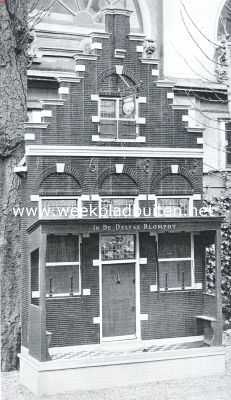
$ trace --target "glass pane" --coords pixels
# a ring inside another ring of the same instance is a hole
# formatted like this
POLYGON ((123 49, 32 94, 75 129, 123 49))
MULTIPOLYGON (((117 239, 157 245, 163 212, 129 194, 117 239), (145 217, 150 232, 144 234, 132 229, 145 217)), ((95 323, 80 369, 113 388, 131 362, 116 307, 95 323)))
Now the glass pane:
POLYGON ((115 235, 113 236, 103 236, 101 240, 101 252, 102 260, 104 261, 115 260, 119 260, 134 259, 135 257, 135 235, 115 235))
POLYGON ((160 284, 160 288, 170 289, 173 288, 180 288, 191 287, 191 262, 189 261, 181 261, 173 262, 175 261, 171 261, 167 262, 160 262, 159 266, 160 284))
POLYGON ((79 266, 58 266, 46 267, 46 293, 51 296, 55 294, 69 294, 71 295, 79 292, 79 266))
POLYGON ((101 100, 101 117, 104 118, 116 118, 116 100, 101 100))
POLYGON ((90 11, 94 12, 92 13, 97 13, 103 5, 104 6, 106 7, 107 2, 100 0, 89 0, 90 4, 91 4, 90 9, 90 11))
POLYGON ((157 203, 157 216, 174 217, 182 217, 189 216, 189 199, 187 198, 158 198, 157 203))
POLYGON ((111 218, 116 217, 123 218, 132 217, 134 214, 134 199, 122 198, 115 199, 111 198, 106 198, 108 199, 102 199, 101 208, 101 216, 104 218, 111 218))
POLYGON ((118 130, 118 135, 119 139, 135 139, 137 135, 136 132, 136 122, 133 120, 121 120, 119 121, 118 130))
POLYGON ((73 236, 71 235, 67 236, 63 236, 49 235, 47 239, 47 262, 53 262, 51 263, 60 262, 75 262, 79 261, 79 243, 78 236, 73 236))
POLYGON ((231 165, 231 146, 227 146, 226 149, 227 160, 227 164, 231 165))
POLYGON ((183 233, 169 234, 165 233, 167 234, 160 234, 159 237, 158 245, 159 249, 159 258, 191 258, 191 235, 188 233, 183 233))
POLYGON ((30 16, 36 16, 41 10, 48 9, 48 11, 42 19, 42 22, 55 23, 59 22, 59 24, 72 25, 76 27, 84 25, 90 28, 103 29, 104 16, 102 11, 109 6, 114 6, 118 8, 127 8, 133 11, 131 18, 131 26, 133 31, 143 31, 143 26, 140 9, 137 0, 55 0, 29 0, 30 8, 30 16))
POLYGON ((35 305, 38 305, 39 303, 39 248, 31 253, 31 303, 35 305))
POLYGON ((41 218, 56 218, 54 219, 61 218, 73 218, 73 215, 76 215, 76 210, 78 206, 78 200, 76 199, 43 199, 42 202, 41 218))
POLYGON ((119 118, 124 119, 135 119, 136 109, 135 98, 134 96, 130 96, 128 97, 123 99, 119 101, 119 118))
POLYGON ((77 4, 77 8, 80 10, 87 8, 87 6, 90 0, 75 0, 77 4))
POLYGON ((100 123, 100 137, 104 138, 108 138, 113 139, 117 138, 117 121, 115 120, 101 120, 100 123))

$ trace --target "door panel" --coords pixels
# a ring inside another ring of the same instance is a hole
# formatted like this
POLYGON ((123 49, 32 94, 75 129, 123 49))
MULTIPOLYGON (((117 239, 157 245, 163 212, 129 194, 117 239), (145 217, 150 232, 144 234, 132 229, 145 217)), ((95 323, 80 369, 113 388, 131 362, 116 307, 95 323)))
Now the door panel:
POLYGON ((135 335, 136 331, 136 308, 135 275, 135 264, 120 264, 116 265, 102 265, 102 321, 103 337, 105 338, 122 336, 135 335))

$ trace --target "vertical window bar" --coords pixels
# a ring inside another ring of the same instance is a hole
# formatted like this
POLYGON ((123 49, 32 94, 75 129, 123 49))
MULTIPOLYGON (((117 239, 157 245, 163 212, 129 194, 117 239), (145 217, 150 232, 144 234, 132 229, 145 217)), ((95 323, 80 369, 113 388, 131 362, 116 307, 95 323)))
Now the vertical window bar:
POLYGON ((165 277, 165 291, 168 291, 168 275, 166 272, 165 277))
POLYGON ((53 295, 53 280, 51 277, 49 280, 49 297, 52 297, 53 295))
POLYGON ((185 290, 185 273, 183 270, 182 275, 182 290, 185 290))
POLYGON ((73 291, 73 276, 71 276, 70 279, 70 296, 73 296, 74 292, 73 291))

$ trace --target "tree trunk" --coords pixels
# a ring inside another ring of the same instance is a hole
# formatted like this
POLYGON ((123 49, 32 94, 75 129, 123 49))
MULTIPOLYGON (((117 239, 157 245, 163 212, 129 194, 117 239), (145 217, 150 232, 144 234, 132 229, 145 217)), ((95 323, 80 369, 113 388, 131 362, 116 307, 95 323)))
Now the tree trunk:
POLYGON ((14 172, 14 168, 24 156, 24 123, 26 119, 26 81, 28 35, 27 24, 27 0, 0 0, 0 216, 0 263, 2 276, 1 283, 1 319, 2 341, 2 371, 8 371, 17 368, 17 353, 20 347, 20 308, 21 286, 21 270, 22 266, 20 260, 21 249, 20 230, 20 220, 14 217, 12 211, 13 207, 20 204, 20 180, 14 172))

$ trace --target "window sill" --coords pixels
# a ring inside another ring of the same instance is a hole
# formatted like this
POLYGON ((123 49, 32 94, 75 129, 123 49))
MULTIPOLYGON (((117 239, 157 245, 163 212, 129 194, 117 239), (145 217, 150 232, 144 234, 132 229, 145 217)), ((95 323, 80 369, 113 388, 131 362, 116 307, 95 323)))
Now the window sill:
POLYGON ((104 260, 101 262, 103 266, 104 265, 110 265, 125 264, 131 264, 136 263, 136 259, 127 259, 123 260, 104 260))
POLYGON ((103 138, 99 136, 101 135, 93 135, 92 137, 92 141, 95 142, 108 142, 121 143, 125 142, 126 143, 145 143, 146 141, 146 137, 142 136, 139 136, 134 139, 126 139, 108 138, 103 138))
MULTIPOLYGON (((162 293, 178 292, 182 292, 197 291, 202 290, 202 287, 198 287, 200 286, 196 287, 185 287, 184 289, 180 288, 170 288, 167 290, 161 288, 160 291, 162 293)), ((158 290, 157 291, 158 293, 158 290)))
POLYGON ((68 299, 72 299, 78 297, 82 296, 81 295, 80 291, 79 293, 73 293, 73 295, 71 295, 68 293, 59 294, 55 294, 51 296, 50 295, 46 295, 46 298, 49 299, 61 299, 63 298, 68 299))
MULTIPOLYGON (((61 298, 71 298, 79 296, 81 296, 81 292, 77 292, 73 293, 73 295, 71 295, 68 293, 55 294, 51 296, 48 294, 46 294, 46 298, 48 299, 61 298)), ((38 292, 33 292, 32 295, 32 299, 40 299, 40 293, 38 292)))

